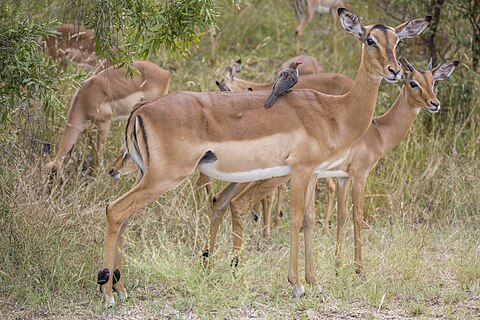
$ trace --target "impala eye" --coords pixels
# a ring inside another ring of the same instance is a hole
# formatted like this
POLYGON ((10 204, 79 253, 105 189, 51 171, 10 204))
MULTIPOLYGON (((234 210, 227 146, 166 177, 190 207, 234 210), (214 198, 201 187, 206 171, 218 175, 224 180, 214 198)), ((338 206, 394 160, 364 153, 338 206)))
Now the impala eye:
POLYGON ((368 46, 376 46, 375 42, 371 39, 369 38, 367 38, 366 41, 368 46))
POLYGON ((417 88, 419 87, 415 82, 411 81, 410 84, 411 88, 414 88, 412 89, 417 88))

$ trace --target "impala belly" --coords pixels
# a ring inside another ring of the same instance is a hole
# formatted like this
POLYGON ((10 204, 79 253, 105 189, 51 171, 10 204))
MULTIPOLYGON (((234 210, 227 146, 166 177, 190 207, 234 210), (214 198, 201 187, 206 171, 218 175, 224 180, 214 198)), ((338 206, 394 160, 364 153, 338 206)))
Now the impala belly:
MULTIPOLYGON (((315 173, 317 174, 318 178, 323 178, 334 177, 332 176, 327 176, 323 177, 322 175, 328 174, 326 173, 329 172, 336 172, 330 169, 337 167, 347 160, 349 151, 351 150, 349 150, 339 158, 334 160, 327 161, 321 164, 315 169, 315 173)), ((338 172, 342 171, 343 172, 342 170, 337 170, 338 172)))
POLYGON ((210 149, 200 161, 198 165, 199 171, 206 175, 219 180, 241 183, 266 179, 274 177, 289 175, 292 170, 285 160, 291 151, 297 137, 295 134, 276 134, 276 135, 260 138, 255 140, 222 142, 212 145, 210 149))
POLYGON ((110 104, 116 120, 120 121, 123 120, 127 120, 133 108, 137 103, 141 102, 144 98, 145 92, 139 91, 120 99, 116 100, 107 103, 110 104))

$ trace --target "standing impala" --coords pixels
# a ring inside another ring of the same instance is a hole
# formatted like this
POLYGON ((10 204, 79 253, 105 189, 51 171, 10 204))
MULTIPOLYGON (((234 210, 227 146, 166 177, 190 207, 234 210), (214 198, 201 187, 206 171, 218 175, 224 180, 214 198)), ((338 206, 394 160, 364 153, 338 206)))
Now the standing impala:
POLYGON ((135 61, 132 66, 140 73, 130 78, 127 74, 126 69, 120 69, 108 68, 84 81, 81 86, 73 96, 67 122, 60 143, 56 156, 48 165, 53 175, 61 169, 64 159, 73 147, 81 133, 86 129, 88 122, 93 123, 98 129, 96 143, 90 138, 93 160, 92 169, 97 169, 101 161, 111 121, 115 119, 124 119, 128 117, 135 104, 141 101, 150 99, 167 94, 170 81, 170 73, 153 63, 146 61, 135 61))
POLYGON ((335 9, 345 7, 345 0, 293 0, 294 9, 298 23, 295 32, 296 49, 296 53, 299 54, 301 49, 300 40, 305 30, 309 23, 312 19, 316 12, 324 12, 325 9, 332 11, 334 22, 334 26, 336 22, 336 18, 335 9))
MULTIPOLYGON (((344 226, 347 216, 347 197, 350 180, 353 180, 353 207, 355 242, 355 269, 358 274, 363 270, 361 247, 361 236, 363 212, 364 192, 366 179, 379 160, 400 143, 411 127, 420 109, 424 108, 433 113, 439 112, 440 104, 433 90, 434 82, 446 79, 451 75, 459 61, 445 63, 433 70, 430 62, 426 71, 415 70, 411 64, 406 61, 409 71, 402 79, 404 86, 398 97, 388 112, 381 116, 373 118, 372 123, 367 131, 354 143, 346 160, 340 165, 318 173, 317 178, 337 178, 339 187, 338 200, 338 221, 336 255, 336 264, 338 268, 341 264, 340 260, 344 226)), ((259 183, 253 182, 249 184, 229 183, 224 188, 216 197, 215 214, 211 222, 211 231, 209 252, 213 252, 215 244, 215 239, 221 219, 229 204, 231 204, 233 248, 239 253, 243 242, 243 222, 245 214, 252 205, 266 195, 271 193, 276 184, 286 182, 288 177, 273 178, 267 183, 259 183)), ((326 222, 326 228, 330 219, 331 211, 327 211, 326 222)), ((334 199, 335 185, 328 199, 334 199)), ((269 219, 266 219, 264 230, 268 229, 269 219)), ((327 207, 333 207, 333 202, 327 207)))
POLYGON ((106 207, 106 224, 103 268, 98 275, 98 282, 107 305, 115 304, 112 292, 113 287, 121 299, 128 297, 123 285, 122 264, 124 233, 130 219, 136 212, 168 191, 174 189, 198 168, 202 173, 217 179, 234 182, 246 182, 291 175, 290 258, 288 278, 295 288, 294 293, 299 296, 306 292, 298 277, 298 246, 300 229, 304 220, 306 271, 306 281, 320 291, 313 265, 313 234, 315 222, 312 207, 317 173, 340 164, 347 158, 350 146, 368 129, 372 119, 378 91, 382 78, 393 83, 399 77, 400 67, 396 58, 395 50, 400 38, 415 36, 425 29, 431 18, 423 18, 409 21, 395 28, 379 25, 362 26, 357 15, 345 9, 338 9, 343 27, 365 43, 362 50, 362 58, 356 80, 350 92, 341 96, 326 95, 313 90, 296 90, 278 99, 275 107, 269 110, 263 108, 263 102, 269 92, 258 91, 242 93, 222 92, 178 92, 147 102, 132 112, 127 124, 125 137, 127 150, 142 174, 132 189, 106 207))
MULTIPOLYGON (((417 115, 422 107, 432 114, 440 111, 440 103, 433 89, 435 82, 449 78, 459 61, 447 62, 432 70, 431 61, 426 71, 417 70, 406 60, 408 71, 403 80, 404 85, 401 92, 391 108, 384 115, 374 118, 370 127, 364 135, 352 146, 349 156, 345 162, 327 172, 318 175, 318 178, 329 177, 337 177, 338 185, 338 197, 336 262, 337 266, 341 265, 340 257, 344 226, 347 216, 347 199, 350 181, 352 180, 352 192, 355 253, 355 269, 358 274, 363 270, 362 247, 361 237, 366 179, 381 158, 397 146, 406 135, 412 126, 417 115)), ((330 216, 325 216, 326 223, 330 220, 330 216)))

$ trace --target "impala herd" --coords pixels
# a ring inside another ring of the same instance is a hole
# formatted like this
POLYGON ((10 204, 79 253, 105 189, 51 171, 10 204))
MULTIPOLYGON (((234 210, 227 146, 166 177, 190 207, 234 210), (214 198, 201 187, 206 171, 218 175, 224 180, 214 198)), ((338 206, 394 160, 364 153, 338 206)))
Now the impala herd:
MULTIPOLYGON (((48 164, 51 174, 60 174, 63 163, 80 135, 90 123, 97 127, 97 139, 90 139, 93 158, 91 168, 95 173, 100 167, 111 120, 128 118, 125 133, 125 143, 109 173, 114 179, 133 171, 137 172, 137 179, 130 191, 106 206, 106 223, 103 267, 97 277, 105 303, 110 307, 115 304, 112 290, 116 292, 120 301, 127 299, 122 266, 124 233, 133 215, 168 191, 173 190, 193 173, 199 170, 198 186, 211 198, 212 178, 228 182, 212 200, 210 234, 202 257, 209 263, 214 250, 217 232, 225 212, 230 207, 232 218, 233 250, 241 255, 244 216, 260 202, 264 208, 263 238, 269 238, 274 195, 277 188, 279 196, 273 220, 278 224, 286 182, 290 187, 290 260, 287 279, 294 287, 295 297, 306 293, 297 270, 300 231, 303 226, 305 249, 305 280, 319 293, 323 292, 314 269, 313 249, 315 222, 315 192, 318 179, 325 178, 329 195, 323 233, 328 232, 328 222, 331 218, 335 189, 338 188, 336 266, 341 266, 341 246, 348 209, 347 198, 351 183, 354 227, 355 271, 360 274, 363 268, 361 232, 366 179, 379 160, 402 141, 411 127, 421 108, 435 114, 441 107, 434 90, 434 83, 449 78, 459 61, 447 62, 434 68, 431 62, 425 70, 417 69, 405 59, 397 61, 396 50, 400 39, 418 36, 427 26, 432 17, 413 19, 395 27, 378 24, 364 26, 356 14, 343 8, 343 1, 293 1, 300 24, 296 31, 296 51, 300 52, 300 36, 318 7, 338 8, 335 12, 345 30, 363 43, 361 59, 355 79, 334 73, 325 73, 317 59, 306 55, 297 56, 285 62, 282 69, 292 61, 301 61, 299 80, 293 91, 279 97, 271 109, 262 107, 274 83, 257 83, 237 78, 241 68, 241 60, 226 68, 221 82, 216 82, 222 92, 183 92, 169 93, 170 73, 150 62, 137 61, 132 65, 139 73, 127 78, 127 70, 110 67, 85 80, 73 96, 67 122, 55 158, 48 164), (373 117, 381 80, 391 83, 399 81, 404 85, 390 109, 383 116, 373 117)), ((97 61, 93 50, 92 31, 69 25, 61 25, 58 30, 61 36, 45 39, 47 54, 62 61, 70 59, 97 61)))

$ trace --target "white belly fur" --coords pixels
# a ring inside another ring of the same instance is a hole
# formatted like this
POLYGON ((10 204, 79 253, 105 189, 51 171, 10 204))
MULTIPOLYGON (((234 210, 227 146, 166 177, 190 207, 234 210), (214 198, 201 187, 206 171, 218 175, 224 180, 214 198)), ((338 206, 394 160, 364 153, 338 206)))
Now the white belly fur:
POLYGON ((216 170, 211 163, 197 165, 200 172, 212 178, 224 181, 241 183, 254 181, 289 175, 291 172, 291 168, 288 166, 280 166, 269 168, 250 170, 252 171, 236 172, 227 173, 216 170))

